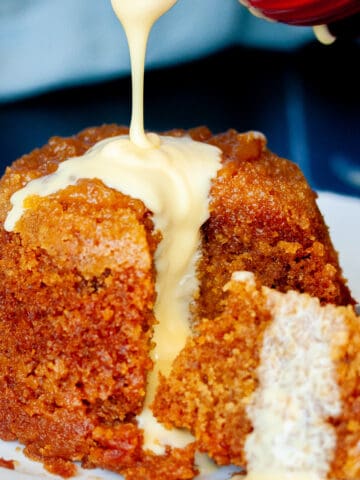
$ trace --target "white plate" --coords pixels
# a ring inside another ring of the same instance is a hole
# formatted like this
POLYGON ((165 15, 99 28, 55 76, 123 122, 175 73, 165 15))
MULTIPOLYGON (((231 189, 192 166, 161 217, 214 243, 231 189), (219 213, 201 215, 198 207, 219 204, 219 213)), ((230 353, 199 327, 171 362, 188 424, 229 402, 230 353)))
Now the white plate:
POLYGON ((340 261, 345 277, 347 278, 350 289, 354 298, 360 303, 360 256, 359 252, 360 248, 360 198, 348 197, 326 192, 320 192, 318 200, 318 205, 324 216, 326 222, 329 227, 332 240, 335 247, 339 253, 340 261))
MULTIPOLYGON (((360 256, 358 252, 360 235, 360 199, 342 196, 322 191, 319 195, 318 204, 330 229, 330 233, 334 244, 340 255, 340 261, 354 297, 360 302, 360 256)), ((39 463, 35 463, 24 457, 18 443, 14 442, 0 442, 0 458, 16 460, 16 471, 0 468, 0 480, 44 480, 59 479, 60 477, 48 474, 39 463)), ((86 471, 79 469, 79 474, 75 479, 80 480, 119 480, 123 478, 113 473, 104 471, 98 469, 86 471)), ((221 480, 229 478, 229 469, 223 470, 214 474, 202 476, 203 480, 221 480)))

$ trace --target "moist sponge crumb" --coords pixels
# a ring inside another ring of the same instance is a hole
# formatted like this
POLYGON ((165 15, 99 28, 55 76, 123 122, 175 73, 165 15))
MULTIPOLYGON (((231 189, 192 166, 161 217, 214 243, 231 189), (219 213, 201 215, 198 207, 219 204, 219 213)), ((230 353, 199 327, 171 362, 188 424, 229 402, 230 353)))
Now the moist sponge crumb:
MULTIPOLYGON (((257 379, 247 373, 256 371, 263 329, 268 320, 262 292, 255 292, 251 300, 239 292, 237 300, 222 289, 236 269, 254 272, 257 282, 282 291, 294 289, 320 298, 321 302, 345 305, 352 302, 325 225, 315 202, 315 196, 297 166, 269 152, 263 135, 252 132, 241 134, 233 130, 214 136, 204 126, 190 131, 174 130, 169 135, 180 136, 188 134, 195 140, 211 143, 221 149, 223 165, 211 187, 210 217, 201 230, 201 258, 198 265, 199 292, 194 303, 195 348, 191 355, 181 354, 173 367, 189 376, 190 385, 200 389, 198 397, 190 392, 174 406, 170 397, 185 386, 180 375, 171 386, 163 379, 154 409, 167 425, 176 425, 180 416, 184 426, 197 432, 198 444, 190 444, 186 449, 169 449, 161 457, 142 451, 143 434, 136 424, 136 416, 141 412, 146 392, 147 376, 153 365, 150 356, 154 321, 155 281, 154 254, 162 236, 155 231, 151 213, 142 202, 107 187, 99 180, 87 179, 47 197, 27 198, 27 208, 12 233, 0 228, 0 436, 4 440, 18 440, 25 445, 27 456, 43 462, 48 470, 66 477, 75 474, 74 460, 88 467, 103 467, 125 475, 127 479, 184 480, 195 477, 194 456, 196 446, 210 453, 221 464, 244 463, 243 436, 252 429, 245 415, 247 400, 257 385, 257 379), (240 411, 233 398, 244 398, 240 411), (249 321, 234 323, 241 313, 249 321), (215 402, 219 407, 212 412, 208 408, 215 402)), ((53 137, 48 144, 15 161, 0 181, 0 220, 2 225, 9 211, 11 195, 31 180, 52 173, 63 160, 83 154, 99 140, 128 133, 126 128, 108 125, 88 129, 71 138, 53 137)))

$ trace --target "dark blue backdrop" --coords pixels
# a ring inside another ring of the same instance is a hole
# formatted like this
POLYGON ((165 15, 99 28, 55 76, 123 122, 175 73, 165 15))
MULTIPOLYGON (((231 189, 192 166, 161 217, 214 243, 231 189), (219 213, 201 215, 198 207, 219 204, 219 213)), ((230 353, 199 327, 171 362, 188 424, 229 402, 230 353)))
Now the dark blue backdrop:
MULTIPOLYGON (((270 148, 280 155, 299 163, 313 188, 360 196, 360 102, 359 43, 338 42, 327 47, 315 42, 295 52, 281 53, 237 47, 231 48, 199 61, 168 69, 147 72, 145 83, 145 128, 158 131, 179 127, 187 128, 206 124, 216 133, 233 127, 241 131, 253 129, 266 133, 270 148)), ((53 92, 21 101, 0 105, 0 143, 1 171, 17 157, 45 143, 51 135, 70 135, 88 126, 110 123, 128 124, 130 116, 130 79, 126 78, 95 85, 53 92)))

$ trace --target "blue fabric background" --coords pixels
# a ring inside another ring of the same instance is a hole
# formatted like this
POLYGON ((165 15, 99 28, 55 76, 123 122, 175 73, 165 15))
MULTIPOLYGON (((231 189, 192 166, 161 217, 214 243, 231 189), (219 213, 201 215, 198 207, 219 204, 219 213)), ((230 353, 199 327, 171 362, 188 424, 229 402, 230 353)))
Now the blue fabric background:
MULTIPOLYGON (((326 47, 315 41, 311 28, 286 26, 255 18, 236 0, 179 0, 173 9, 159 21, 151 35, 148 52, 145 88, 145 124, 147 129, 161 131, 177 127, 188 128, 205 123, 216 133, 233 127, 240 131, 254 129, 264 131, 269 141, 269 146, 277 153, 298 163, 314 188, 360 196, 360 102, 359 43, 342 41, 326 47)), ((0 164, 2 170, 19 156, 47 142, 51 135, 71 135, 88 126, 114 122, 127 125, 130 119, 129 55, 124 33, 111 8, 110 0, 0 0, 0 164)))
MULTIPOLYGON (((10 100, 56 87, 83 83, 105 78, 109 78, 129 73, 129 59, 125 35, 114 14, 109 0, 0 0, 0 60, 1 64, 0 87, 0 101, 10 100)), ((236 0, 179 0, 172 10, 159 20, 152 32, 148 48, 147 67, 170 65, 194 59, 234 44, 284 50, 301 45, 313 37, 312 29, 304 27, 296 28, 268 22, 254 17, 236 0)))

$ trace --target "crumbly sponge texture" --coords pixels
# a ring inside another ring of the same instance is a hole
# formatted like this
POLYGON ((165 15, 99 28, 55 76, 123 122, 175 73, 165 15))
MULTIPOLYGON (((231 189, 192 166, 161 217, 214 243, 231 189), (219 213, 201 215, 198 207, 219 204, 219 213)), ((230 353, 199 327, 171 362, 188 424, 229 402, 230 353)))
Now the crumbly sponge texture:
POLYGON ((239 134, 233 130, 210 140, 224 152, 224 164, 212 186, 211 192, 210 217, 202 229, 202 257, 199 270, 201 287, 198 304, 199 317, 218 315, 222 311, 224 295, 223 287, 230 279, 232 271, 247 271, 254 272, 263 285, 285 292, 292 289, 318 297, 322 303, 332 303, 346 305, 352 302, 351 297, 342 277, 337 255, 332 245, 327 228, 316 204, 316 194, 312 191, 299 168, 295 164, 278 157, 267 149, 263 137, 250 134, 239 134))
MULTIPOLYGON (((150 212, 142 202, 105 187, 99 180, 85 180, 45 198, 32 197, 27 200, 27 210, 17 224, 15 234, 0 230, 0 437, 9 440, 17 438, 24 444, 29 455, 44 462, 50 471, 69 477, 75 470, 69 461, 77 460, 88 466, 99 466, 125 473, 128 478, 159 478, 158 470, 164 480, 180 480, 194 477, 193 445, 183 451, 168 451, 164 458, 152 457, 142 451, 142 434, 133 419, 141 411, 146 389, 146 375, 153 365, 149 357, 155 296, 155 276, 153 256, 161 236, 154 231, 150 212)), ((264 284, 282 289, 297 288, 318 296, 324 301, 345 304, 351 301, 323 220, 315 204, 315 197, 296 166, 271 154, 266 148, 263 137, 231 131, 215 137, 204 127, 188 132, 196 140, 212 143, 223 151, 223 166, 213 184, 210 218, 202 230, 202 259, 199 265, 200 295, 196 303, 195 316, 213 318, 226 308, 223 286, 235 269, 251 269, 264 284)), ((4 221, 10 208, 10 196, 30 180, 54 172, 59 163, 70 157, 81 155, 99 140, 128 132, 125 128, 111 125, 88 129, 71 138, 53 137, 47 145, 21 158, 8 168, 0 183, 0 222, 4 221)), ((181 136, 186 132, 177 130, 170 135, 181 136)), ((208 439, 209 448, 216 440, 208 439)), ((213 429, 214 438, 221 434, 213 429)))
POLYGON ((360 476, 360 454, 359 450, 360 440, 360 394, 359 390, 360 380, 360 317, 355 315, 351 310, 344 311, 344 307, 342 307, 348 330, 349 342, 344 344, 336 359, 338 382, 341 395, 342 411, 340 416, 332 422, 336 431, 337 439, 337 443, 332 464, 330 477, 336 479, 357 480, 360 476))
MULTIPOLYGON (((247 437, 253 428, 246 411, 252 396, 259 386, 258 370, 264 335, 273 320, 272 312, 277 302, 280 307, 287 301, 287 309, 306 313, 308 306, 319 301, 306 294, 299 294, 293 291, 283 294, 254 283, 230 281, 224 290, 227 305, 221 315, 212 319, 203 319, 196 325, 193 335, 175 361, 170 375, 166 378, 162 376, 153 407, 156 417, 169 427, 188 428, 196 438, 198 448, 208 453, 219 464, 234 464, 246 468, 247 459, 244 448, 247 437), (271 309, 269 301, 274 304, 271 309)), ((336 479, 357 480, 360 476, 360 456, 358 448, 360 437, 358 384, 360 380, 360 318, 355 315, 352 307, 338 307, 327 305, 325 314, 330 324, 341 317, 346 333, 346 339, 334 343, 332 354, 340 393, 342 410, 338 417, 326 419, 334 430, 336 437, 336 447, 327 478, 336 479)))
POLYGON ((205 318, 196 326, 194 334, 175 361, 169 378, 162 377, 153 406, 154 412, 158 419, 169 426, 184 427, 189 429, 197 439, 199 449, 210 454, 220 466, 232 463, 242 466, 246 464, 244 445, 246 437, 253 429, 246 415, 246 407, 251 396, 257 386, 256 370, 259 364, 263 333, 272 317, 266 308, 264 295, 255 289, 249 289, 245 283, 235 284, 232 294, 227 296, 226 308, 219 317, 210 319, 205 318))

